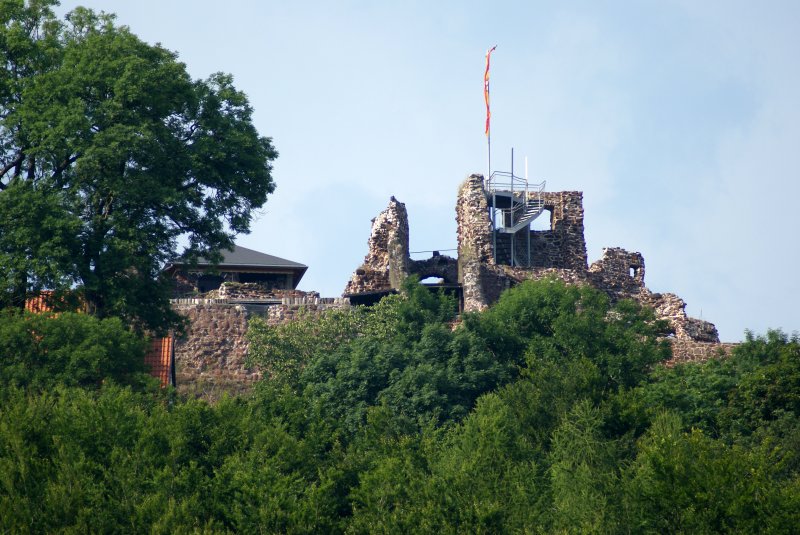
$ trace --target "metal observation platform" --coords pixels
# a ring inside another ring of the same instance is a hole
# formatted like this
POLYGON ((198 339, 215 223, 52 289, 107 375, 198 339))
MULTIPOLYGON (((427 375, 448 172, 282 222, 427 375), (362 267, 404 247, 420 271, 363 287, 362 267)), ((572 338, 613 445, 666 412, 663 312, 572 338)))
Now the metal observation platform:
POLYGON ((530 224, 545 210, 543 195, 546 182, 530 183, 524 178, 514 175, 512 162, 512 172, 492 171, 486 186, 492 229, 494 257, 495 263, 519 267, 531 267, 531 239, 530 224))

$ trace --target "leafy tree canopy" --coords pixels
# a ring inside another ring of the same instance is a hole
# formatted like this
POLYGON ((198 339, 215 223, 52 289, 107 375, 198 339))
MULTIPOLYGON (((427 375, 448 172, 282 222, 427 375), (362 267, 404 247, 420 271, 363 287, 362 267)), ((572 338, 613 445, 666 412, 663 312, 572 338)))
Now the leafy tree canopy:
POLYGON ((120 321, 67 313, 53 317, 10 314, 0 320, 0 503, 0 531, 151 532, 388 533, 797 533, 800 511, 800 339, 775 332, 750 337, 725 359, 666 368, 657 363, 670 352, 658 339, 651 313, 625 302, 614 305, 593 290, 544 281, 524 284, 505 293, 495 308, 462 318, 461 325, 453 329, 454 307, 450 299, 414 285, 370 309, 350 309, 276 328, 257 323, 251 343, 254 360, 263 365, 267 376, 257 393, 249 398, 225 398, 212 405, 159 391, 120 386, 136 373, 129 366, 138 345, 120 321))
POLYGON ((546 409, 534 415, 543 420, 557 418, 561 411, 568 410, 574 396, 588 396, 598 401, 607 393, 632 386, 644 378, 652 365, 669 357, 669 347, 657 339, 659 326, 651 312, 626 301, 612 307, 607 298, 596 289, 568 286, 559 281, 527 282, 504 294, 496 305, 483 314, 464 315, 461 326, 454 329, 455 301, 444 295, 433 293, 413 280, 408 280, 401 295, 390 296, 371 309, 354 308, 273 327, 256 318, 250 324, 250 357, 271 376, 262 389, 274 391, 284 387, 317 407, 321 413, 333 419, 350 433, 363 424, 370 409, 383 404, 394 414, 423 423, 431 419, 442 422, 459 421, 470 411, 479 396, 524 375, 537 385, 546 409))
POLYGON ((176 256, 179 238, 188 245, 184 257, 219 259, 219 249, 231 247, 234 234, 248 231, 253 210, 261 206, 274 188, 270 163, 277 155, 269 138, 259 136, 251 121, 252 110, 245 95, 233 87, 231 76, 219 73, 204 80, 192 80, 173 52, 141 41, 127 27, 115 25, 112 16, 79 7, 59 22, 50 10, 56 0, 1 0, 0 5, 0 187, 0 300, 22 302, 26 293, 40 289, 78 290, 91 312, 101 317, 118 316, 139 327, 162 330, 178 320, 168 305, 167 282, 160 272, 166 261, 176 256))
POLYGON ((47 389, 57 385, 78 386, 86 388, 95 388, 108 381, 124 384, 143 385, 154 380, 146 373, 144 362, 145 342, 125 327, 119 318, 100 319, 86 314, 66 312, 55 315, 50 313, 34 314, 8 309, 0 311, 0 389, 23 388, 34 391, 47 389))

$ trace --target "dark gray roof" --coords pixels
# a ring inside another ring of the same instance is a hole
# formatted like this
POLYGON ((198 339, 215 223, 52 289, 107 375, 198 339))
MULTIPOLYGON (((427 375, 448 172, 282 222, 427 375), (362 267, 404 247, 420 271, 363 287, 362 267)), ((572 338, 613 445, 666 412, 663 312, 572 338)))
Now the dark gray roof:
POLYGON ((233 251, 222 250, 223 259, 219 266, 228 265, 251 266, 303 268, 308 266, 299 263, 239 246, 235 246, 233 251))
MULTIPOLYGON (((223 259, 218 265, 219 269, 228 266, 268 267, 301 269, 307 269, 306 265, 236 245, 235 244, 233 251, 222 250, 223 259)), ((209 265, 207 260, 200 258, 198 261, 198 266, 209 265)), ((180 264, 180 260, 173 263, 180 264)))

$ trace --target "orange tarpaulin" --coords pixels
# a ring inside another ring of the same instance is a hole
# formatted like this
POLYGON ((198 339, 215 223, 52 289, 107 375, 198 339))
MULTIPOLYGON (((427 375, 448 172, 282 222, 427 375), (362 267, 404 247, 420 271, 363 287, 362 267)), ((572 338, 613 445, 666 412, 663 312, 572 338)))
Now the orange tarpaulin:
POLYGON ((52 305, 53 291, 43 291, 34 297, 27 298, 25 304, 25 310, 34 313, 40 313, 47 312, 52 310, 52 305))
POLYGON ((156 338, 152 339, 150 347, 144 358, 144 362, 150 369, 150 374, 160 380, 163 387, 172 384, 171 380, 173 360, 172 356, 173 348, 173 336, 168 336, 163 338, 156 338))

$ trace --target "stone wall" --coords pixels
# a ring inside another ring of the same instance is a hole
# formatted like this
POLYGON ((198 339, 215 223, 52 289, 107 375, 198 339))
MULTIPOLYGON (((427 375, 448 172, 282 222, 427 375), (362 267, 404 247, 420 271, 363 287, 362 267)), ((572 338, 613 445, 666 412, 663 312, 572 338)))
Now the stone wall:
MULTIPOLYGON (((543 196, 545 212, 538 217, 547 217, 549 211, 551 224, 550 230, 530 230, 531 256, 531 267, 542 268, 557 268, 583 270, 587 269, 587 255, 584 234, 584 212, 582 204, 582 192, 574 191, 564 191, 560 192, 543 192, 543 196)), ((517 250, 523 250, 527 247, 525 232, 519 232, 517 240, 517 250)))
POLYGON ((668 322, 671 332, 679 339, 688 339, 703 342, 719 343, 719 339, 717 329, 712 323, 689 317, 685 311, 686 304, 684 300, 672 293, 654 293, 645 288, 639 292, 630 296, 630 297, 654 309, 657 318, 668 322))
POLYGON ((439 276, 449 282, 455 262, 457 281, 462 285, 463 311, 480 311, 495 302, 503 291, 525 280, 551 278, 562 280, 569 284, 589 285, 606 293, 613 302, 623 299, 632 299, 653 309, 657 318, 667 323, 675 355, 671 362, 696 361, 728 353, 732 344, 720 344, 716 327, 707 321, 689 317, 685 311, 686 303, 674 293, 652 293, 645 285, 645 262, 641 253, 627 251, 621 248, 605 248, 600 259, 588 266, 584 233, 582 191, 546 192, 542 194, 545 211, 540 217, 550 217, 550 230, 521 231, 515 234, 513 248, 510 234, 492 234, 488 196, 483 175, 473 173, 460 185, 456 205, 458 260, 442 257, 414 262, 408 256, 408 222, 405 206, 392 197, 389 207, 374 220, 365 262, 354 274, 346 289, 345 294, 385 291, 398 288, 398 277, 411 273, 439 276), (510 266, 513 249, 515 266, 510 266))
POLYGON ((175 341, 175 364, 176 386, 179 391, 208 399, 215 399, 225 392, 235 394, 244 392, 256 381, 261 378, 261 373, 257 370, 246 367, 244 363, 247 352, 246 330, 250 312, 243 305, 217 304, 197 304, 195 305, 175 305, 176 310, 189 319, 186 334, 175 341))
POLYGON ((259 370, 245 365, 248 348, 248 342, 246 336, 249 320, 256 316, 265 317, 269 325, 276 325, 292 321, 305 311, 314 315, 333 308, 349 307, 349 300, 341 298, 322 298, 305 295, 300 297, 284 297, 279 304, 234 304, 224 300, 204 299, 182 299, 173 301, 174 308, 189 320, 186 334, 175 341, 176 386, 179 392, 211 400, 219 398, 223 393, 240 394, 249 390, 262 376, 259 370))
POLYGON ((345 289, 344 294, 352 294, 365 293, 389 289, 398 289, 403 281, 409 274, 409 235, 407 211, 404 204, 398 201, 392 195, 388 207, 373 219, 371 233, 368 242, 368 251, 363 263, 353 274, 345 289))
MULTIPOLYGON (((387 208, 373 220, 367 255, 347 284, 345 295, 397 290, 406 276, 416 274, 422 278, 433 276, 461 284, 464 311, 482 310, 498 300, 502 292, 526 280, 552 278, 571 284, 588 285, 604 291, 613 302, 623 299, 633 299, 653 309, 657 318, 667 321, 674 357, 667 363, 696 362, 727 355, 735 344, 720 344, 716 329, 712 323, 686 316, 686 302, 673 293, 652 293, 645 285, 645 263, 642 254, 618 248, 605 248, 599 260, 587 266, 581 192, 545 192, 543 198, 551 219, 551 230, 517 232, 515 247, 527 257, 527 243, 530 238, 530 267, 511 266, 496 262, 487 195, 482 174, 472 174, 460 185, 456 207, 458 259, 436 254, 427 260, 410 260, 408 218, 405 205, 392 197, 387 208)), ((321 299, 316 292, 276 291, 254 283, 225 283, 208 299, 184 299, 172 301, 177 310, 189 318, 189 330, 175 345, 177 387, 181 391, 214 400, 223 392, 238 393, 245 391, 262 376, 259 371, 244 366, 248 348, 246 337, 248 320, 256 315, 265 317, 269 325, 279 325, 331 309, 349 306, 348 299, 321 299)), ((499 239, 497 247, 507 246, 510 260, 510 245, 499 239)), ((498 259, 504 259, 498 248, 498 259)))
POLYGON ((494 268, 491 222, 488 218, 488 205, 484 187, 484 176, 479 174, 471 174, 461 185, 458 192, 456 207, 458 258, 458 282, 462 284, 464 311, 482 310, 499 297, 499 292, 508 287, 508 282, 503 279, 502 273, 494 268))
POLYGON ((645 265, 643 256, 638 252, 630 252, 620 248, 603 248, 602 257, 591 265, 588 270, 588 275, 593 285, 604 290, 615 299, 629 297, 645 288, 645 265))
POLYGON ((363 263, 354 272, 344 291, 344 295, 365 293, 399 289, 404 279, 410 275, 418 275, 420 279, 431 277, 443 278, 446 283, 456 283, 458 278, 457 259, 435 252, 430 258, 422 260, 411 260, 409 250, 409 237, 407 212, 404 204, 391 197, 388 207, 373 219, 371 233, 368 242, 368 251, 363 263))
MULTIPOLYGON (((468 261, 486 264, 493 264, 492 233, 491 222, 488 217, 489 209, 484 186, 484 177, 480 174, 472 174, 466 178, 459 188, 456 205, 457 238, 459 262, 463 263, 468 261)), ((463 268, 459 266, 459 273, 463 268)))
MULTIPOLYGON (((496 264, 494 257, 494 242, 510 250, 511 235, 499 234, 493 238, 486 191, 483 176, 479 174, 472 174, 460 186, 456 206, 456 219, 458 227, 458 272, 464 298, 464 311, 482 310, 497 299, 502 291, 523 280, 551 275, 567 279, 582 279, 581 273, 587 270, 587 257, 584 237, 582 192, 543 192, 543 199, 546 212, 539 217, 550 216, 551 230, 530 231, 530 268, 511 268, 496 264), (557 270, 567 270, 568 274, 560 274, 557 270)), ((527 264, 528 248, 528 237, 524 231, 516 234, 515 248, 517 257, 524 256, 527 264)))
POLYGON ((301 317, 307 318, 317 316, 327 310, 350 307, 350 301, 346 298, 298 298, 296 299, 285 299, 281 305, 277 306, 270 306, 266 312, 267 323, 274 326, 287 323, 295 320, 301 317))
POLYGON ((319 298, 319 292, 308 292, 292 289, 277 289, 263 283, 251 283, 223 282, 218 289, 204 294, 204 298, 213 299, 244 300, 256 300, 311 297, 309 298, 319 298))
POLYGON ((704 362, 711 359, 718 358, 723 358, 730 355, 731 350, 739 344, 732 343, 723 343, 703 342, 686 339, 671 339, 673 358, 666 362, 666 366, 673 366, 679 364, 693 362, 704 362))
MULTIPOLYGON (((667 321, 676 338, 715 343, 720 341, 714 324, 686 316, 685 302, 673 294, 655 294, 645 287, 645 264, 643 256, 638 252, 630 252, 620 248, 605 248, 601 258, 588 267, 584 235, 582 192, 544 192, 543 197, 545 209, 550 212, 551 230, 530 231, 530 268, 497 265, 493 260, 493 243, 491 233, 491 224, 484 182, 479 175, 471 175, 464 184, 459 194, 456 210, 458 223, 460 280, 463 286, 464 310, 482 310, 497 299, 499 291, 525 280, 553 277, 571 284, 588 284, 607 293, 613 302, 623 299, 633 299, 654 309, 657 317, 667 321), (481 251, 479 257, 470 253, 473 249, 481 251), (467 255, 461 259, 462 251, 467 255)), ((515 250, 524 256, 528 255, 527 232, 516 233, 515 250)), ((498 258, 511 258, 507 250, 501 253, 498 248, 498 258)), ((508 245, 498 241, 498 245, 508 249, 508 245)))
MULTIPOLYGON (((350 306, 348 299, 303 297, 299 298, 284 298, 281 304, 265 305, 241 305, 206 299, 182 300, 184 304, 175 304, 176 309, 190 320, 186 335, 175 341, 176 384, 179 392, 212 401, 225 394, 244 394, 263 376, 259 370, 245 365, 248 348, 246 334, 249 320, 256 316, 265 317, 269 325, 284 324, 299 318, 317 315, 327 310, 350 306)), ((496 298, 515 281, 555 276, 570 283, 587 284, 575 271, 551 269, 529 270, 496 266, 492 274, 502 273, 504 277, 495 277, 486 288, 487 293, 496 298)), ((674 337, 670 339, 673 349, 673 357, 666 365, 688 362, 699 362, 727 355, 736 344, 725 344, 674 337)), ((673 312, 680 308, 669 294, 661 294, 673 312)))
POLYGON ((410 260, 409 267, 410 273, 419 276, 420 280, 430 277, 434 277, 443 279, 445 283, 458 283, 458 264, 456 259, 451 257, 434 252, 433 256, 424 260, 410 260))

